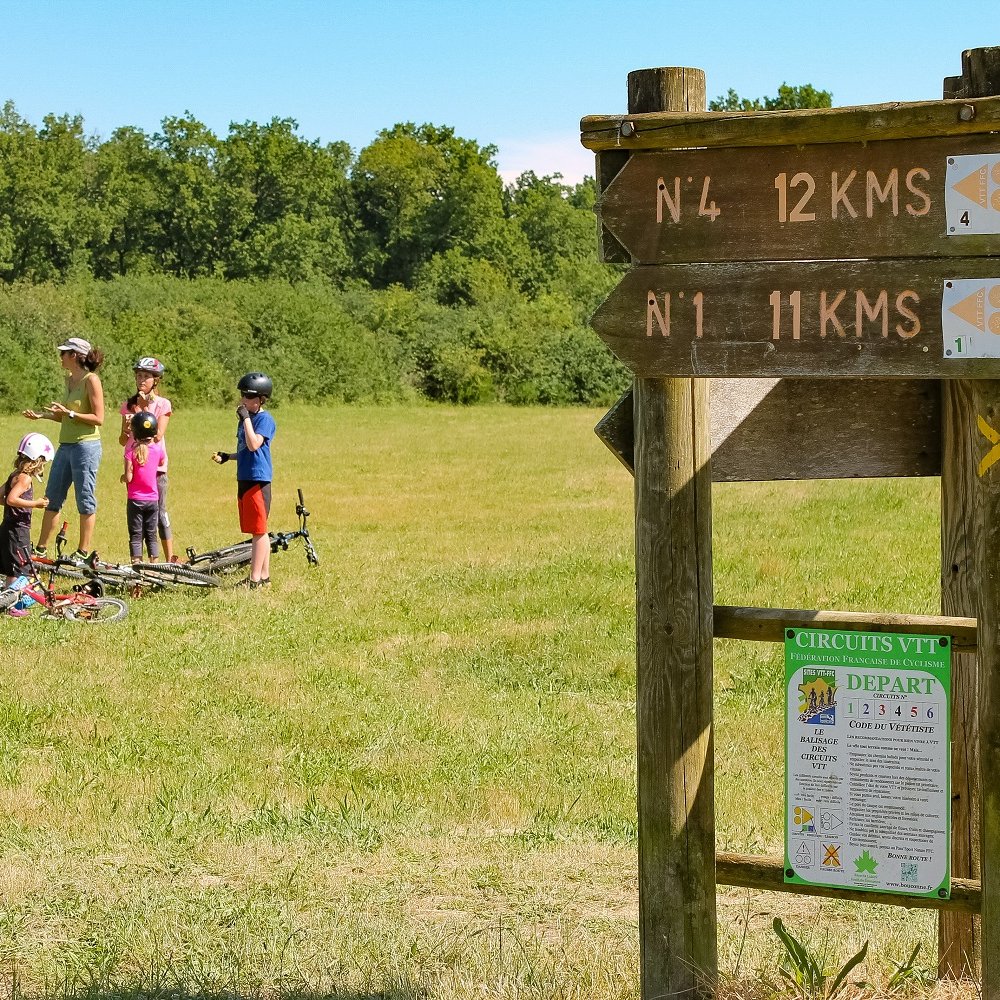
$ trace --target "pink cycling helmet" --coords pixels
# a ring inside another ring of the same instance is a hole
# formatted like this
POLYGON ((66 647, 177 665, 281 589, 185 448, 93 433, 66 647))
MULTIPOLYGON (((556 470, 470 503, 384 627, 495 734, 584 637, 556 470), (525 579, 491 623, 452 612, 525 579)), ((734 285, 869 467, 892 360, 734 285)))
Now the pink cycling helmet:
POLYGON ((46 461, 52 461, 55 451, 53 444, 45 435, 35 432, 30 432, 21 439, 16 452, 32 461, 42 458, 46 461))

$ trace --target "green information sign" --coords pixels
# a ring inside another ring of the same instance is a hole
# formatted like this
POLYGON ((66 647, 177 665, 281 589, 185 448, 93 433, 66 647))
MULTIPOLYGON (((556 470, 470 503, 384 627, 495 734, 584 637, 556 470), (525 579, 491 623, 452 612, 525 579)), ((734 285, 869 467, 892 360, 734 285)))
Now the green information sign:
POLYGON ((786 767, 785 882, 944 898, 950 896, 950 674, 951 642, 949 637, 789 628, 785 640, 786 690, 786 767))

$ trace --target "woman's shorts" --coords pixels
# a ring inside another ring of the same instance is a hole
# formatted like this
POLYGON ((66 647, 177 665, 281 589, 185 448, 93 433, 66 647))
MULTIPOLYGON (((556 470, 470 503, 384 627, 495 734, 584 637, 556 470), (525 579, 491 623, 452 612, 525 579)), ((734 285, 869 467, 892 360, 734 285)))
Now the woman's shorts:
POLYGON ((84 441, 76 443, 63 443, 58 446, 50 470, 46 487, 46 495, 49 499, 48 512, 58 512, 65 502, 70 485, 74 487, 77 510, 82 515, 94 514, 97 509, 95 491, 97 472, 102 456, 102 446, 100 441, 84 441))
POLYGON ((241 531, 254 535, 262 535, 267 533, 267 524, 271 499, 271 482, 252 482, 240 481, 238 485, 238 505, 241 531))

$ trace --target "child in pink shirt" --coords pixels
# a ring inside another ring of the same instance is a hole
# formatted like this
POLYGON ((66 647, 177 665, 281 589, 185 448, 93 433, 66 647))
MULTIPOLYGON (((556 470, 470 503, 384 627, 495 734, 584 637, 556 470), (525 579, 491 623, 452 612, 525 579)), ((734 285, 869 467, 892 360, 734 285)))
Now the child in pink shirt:
POLYGON ((133 414, 130 423, 132 440, 126 447, 124 454, 124 480, 127 490, 127 520, 132 563, 142 562, 143 542, 150 561, 159 559, 159 543, 157 530, 159 511, 159 493, 157 485, 157 472, 163 457, 163 446, 154 440, 158 430, 156 416, 144 411, 133 414))
POLYGON ((172 415, 171 401, 159 393, 160 383, 165 371, 164 365, 159 359, 147 356, 139 359, 133 367, 135 377, 136 393, 122 404, 120 411, 122 423, 119 441, 124 447, 133 441, 130 431, 130 419, 133 414, 142 411, 150 412, 157 420, 157 443, 163 444, 163 456, 157 475, 160 508, 158 529, 164 552, 165 561, 176 562, 171 525, 167 507, 168 480, 165 435, 168 423, 172 415))

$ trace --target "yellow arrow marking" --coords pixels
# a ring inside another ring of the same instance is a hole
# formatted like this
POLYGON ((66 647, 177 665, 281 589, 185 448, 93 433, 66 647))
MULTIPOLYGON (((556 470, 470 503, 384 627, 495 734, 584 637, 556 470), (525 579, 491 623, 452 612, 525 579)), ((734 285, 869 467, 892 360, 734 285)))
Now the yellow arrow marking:
POLYGON ((982 459, 978 468, 978 474, 981 478, 988 469, 1000 459, 1000 434, 986 422, 982 415, 977 415, 977 423, 980 431, 983 435, 993 446, 989 452, 982 459))

